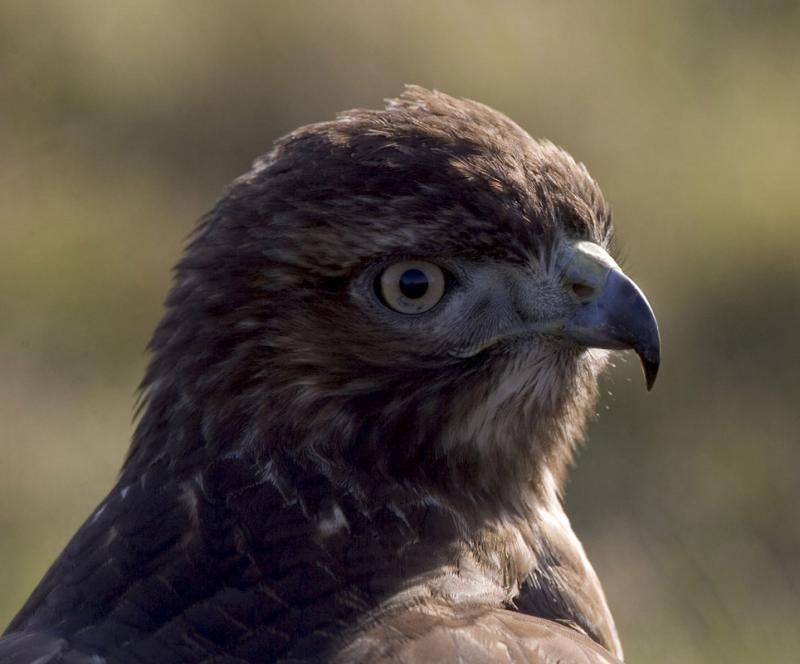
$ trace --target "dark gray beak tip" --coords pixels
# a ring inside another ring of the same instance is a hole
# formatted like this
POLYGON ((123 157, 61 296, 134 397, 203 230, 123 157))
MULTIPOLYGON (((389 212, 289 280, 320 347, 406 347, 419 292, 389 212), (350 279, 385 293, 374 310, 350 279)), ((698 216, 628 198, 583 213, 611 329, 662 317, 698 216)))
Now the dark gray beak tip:
POLYGON ((660 335, 657 322, 652 309, 644 294, 634 282, 619 270, 611 270, 602 297, 606 303, 606 310, 614 332, 613 337, 624 346, 634 350, 640 358, 648 391, 652 390, 660 365, 660 335))
POLYGON ((640 355, 641 364, 644 372, 647 390, 651 391, 655 382, 658 372, 660 363, 660 359, 657 355, 654 360, 648 359, 643 355, 640 355))
POLYGON ((642 364, 647 390, 651 391, 655 382, 660 366, 660 334, 656 318, 650 305, 645 296, 635 283, 622 273, 617 273, 612 281, 618 280, 619 292, 622 296, 620 301, 625 302, 623 313, 619 314, 622 322, 621 337, 627 336, 627 346, 636 352, 642 364))

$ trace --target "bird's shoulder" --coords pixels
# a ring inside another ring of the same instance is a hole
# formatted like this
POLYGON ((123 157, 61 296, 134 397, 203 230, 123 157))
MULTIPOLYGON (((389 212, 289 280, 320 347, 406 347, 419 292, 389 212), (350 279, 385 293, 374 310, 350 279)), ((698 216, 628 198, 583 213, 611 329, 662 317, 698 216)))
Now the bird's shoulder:
POLYGON ((320 642, 323 617, 344 621, 367 604, 367 597, 352 597, 349 604, 337 600, 348 579, 344 568, 356 569, 359 562, 352 556, 341 561, 330 553, 335 537, 321 542, 319 514, 326 514, 324 503, 312 507, 313 495, 288 495, 247 459, 225 459, 210 464, 179 482, 168 468, 155 463, 133 481, 115 487, 77 532, 0 639, 0 661, 83 662, 150 662, 189 662, 224 654, 240 662, 258 661, 265 652, 278 657, 294 651, 298 654, 320 642))
MULTIPOLYGON (((311 662, 390 593, 401 570, 400 552, 420 528, 442 530, 441 519, 425 518, 427 510, 401 512, 384 503, 377 511, 365 510, 350 492, 335 492, 324 476, 261 464, 243 455, 216 460, 178 478, 167 463, 154 463, 138 475, 127 475, 97 507, 65 548, 0 639, 0 661, 81 662, 176 662, 203 661, 210 656, 225 656, 232 662, 278 661, 283 658, 311 662)), ((427 566, 432 558, 422 553, 404 557, 402 565, 427 566)))
POLYGON ((473 664, 555 664, 559 662, 582 664, 620 664, 620 660, 575 628, 552 621, 504 609, 480 607, 462 607, 458 609, 442 604, 427 604, 406 609, 380 620, 357 635, 339 654, 337 662, 359 664, 374 663, 411 664, 424 661, 434 661, 444 664, 469 662, 473 664))

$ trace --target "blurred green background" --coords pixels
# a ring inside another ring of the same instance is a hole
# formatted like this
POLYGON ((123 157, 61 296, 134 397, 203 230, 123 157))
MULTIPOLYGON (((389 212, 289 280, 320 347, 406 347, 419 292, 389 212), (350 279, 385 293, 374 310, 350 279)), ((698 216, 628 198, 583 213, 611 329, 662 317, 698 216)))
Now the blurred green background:
POLYGON ((535 136, 547 136, 587 164, 613 206, 627 269, 647 292, 659 316, 663 338, 663 370, 653 393, 646 395, 636 362, 621 357, 604 383, 604 397, 567 493, 568 510, 609 595, 630 663, 796 662, 800 648, 800 427, 797 335, 800 327, 800 6, 795 2, 353 2, 139 2, 1 2, 0 6, 0 510, 0 626, 8 621, 84 517, 111 486, 130 434, 135 388, 146 361, 144 350, 186 235, 228 183, 285 131, 354 106, 378 107, 408 81, 479 100, 507 113, 535 136))

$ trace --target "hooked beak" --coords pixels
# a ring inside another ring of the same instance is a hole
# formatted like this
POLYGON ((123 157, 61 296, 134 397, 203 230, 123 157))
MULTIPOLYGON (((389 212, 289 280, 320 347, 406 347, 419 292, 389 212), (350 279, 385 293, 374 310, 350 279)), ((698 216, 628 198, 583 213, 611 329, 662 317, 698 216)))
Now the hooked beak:
POLYGON ((583 241, 572 244, 564 253, 562 274, 579 302, 573 315, 563 323, 555 333, 588 347, 611 349, 633 349, 640 358, 648 391, 652 388, 658 372, 660 360, 660 338, 656 318, 645 296, 636 284, 624 274, 617 264, 599 245, 583 241))

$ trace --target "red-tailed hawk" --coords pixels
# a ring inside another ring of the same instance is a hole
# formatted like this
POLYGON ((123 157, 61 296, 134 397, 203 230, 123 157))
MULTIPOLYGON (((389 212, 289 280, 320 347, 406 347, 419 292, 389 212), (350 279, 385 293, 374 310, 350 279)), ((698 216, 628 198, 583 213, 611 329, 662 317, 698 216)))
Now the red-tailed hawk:
POLYGON ((660 336, 647 299, 608 254, 612 228, 608 207, 585 168, 551 143, 534 140, 505 116, 480 104, 413 87, 381 111, 356 110, 291 133, 233 185, 199 227, 176 271, 175 283, 150 346, 153 358, 144 380, 141 416, 118 482, 73 538, 0 639, 0 662, 8 663, 384 662, 617 662, 623 654, 600 584, 561 507, 563 476, 597 393, 596 382, 611 349, 634 349, 642 360, 649 388, 658 372, 660 336))

